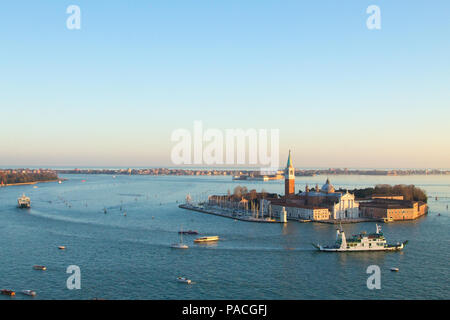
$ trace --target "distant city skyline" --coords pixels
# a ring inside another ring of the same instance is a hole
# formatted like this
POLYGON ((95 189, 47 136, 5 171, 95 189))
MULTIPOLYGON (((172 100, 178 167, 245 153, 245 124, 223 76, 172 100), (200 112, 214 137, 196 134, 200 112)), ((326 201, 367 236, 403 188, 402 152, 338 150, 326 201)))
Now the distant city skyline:
POLYGON ((171 163, 171 133, 180 127, 191 131, 194 121, 201 120, 206 127, 220 129, 280 129, 280 167, 284 166, 290 148, 295 168, 450 168, 450 89, 449 1, 434 1, 432 6, 425 1, 325 1, 303 3, 295 0, 225 1, 88 1, 84 0, 55 2, 19 0, 2 4, 0 12, 0 33, 5 50, 0 51, 2 70, 0 74, 0 109, 1 113, 0 168, 21 167, 181 167, 171 163), (81 30, 66 29, 66 7, 76 3, 81 9, 81 30), (375 4, 381 8, 381 30, 368 30, 366 7, 375 4))

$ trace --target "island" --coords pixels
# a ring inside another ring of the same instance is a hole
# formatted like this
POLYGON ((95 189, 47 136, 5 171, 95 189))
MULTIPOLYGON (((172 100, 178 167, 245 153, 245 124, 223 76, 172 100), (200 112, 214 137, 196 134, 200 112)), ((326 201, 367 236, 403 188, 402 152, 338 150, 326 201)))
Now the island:
POLYGON ((300 190, 296 192, 288 187, 290 183, 288 178, 286 182, 286 193, 281 195, 264 191, 258 192, 254 189, 249 191, 246 186, 236 186, 232 193, 229 189, 226 194, 213 194, 196 203, 189 195, 186 199, 186 203, 179 206, 180 208, 207 213, 250 222, 278 222, 285 223, 289 220, 304 222, 316 222, 336 224, 347 223, 369 222, 374 221, 387 223, 397 221, 414 220, 428 214, 427 196, 424 190, 413 185, 393 185, 381 184, 370 188, 347 190, 335 189, 328 178, 322 188, 317 185, 313 188, 306 187, 304 191, 300 190))
POLYGON ((58 176, 57 172, 53 170, 45 169, 0 169, 0 187, 10 186, 14 185, 35 184, 39 182, 55 182, 61 180, 58 176))

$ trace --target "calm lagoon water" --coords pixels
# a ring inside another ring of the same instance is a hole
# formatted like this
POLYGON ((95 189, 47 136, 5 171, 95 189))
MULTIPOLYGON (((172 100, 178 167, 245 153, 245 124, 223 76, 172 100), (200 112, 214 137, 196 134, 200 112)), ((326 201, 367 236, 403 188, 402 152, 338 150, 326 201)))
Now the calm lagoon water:
MULTIPOLYGON (((66 175, 64 184, 44 183, 34 186, 19 186, 0 188, 0 287, 17 290, 34 289, 39 293, 35 299, 90 299, 94 298, 115 299, 449 299, 450 225, 450 176, 410 176, 400 177, 342 176, 330 177, 335 187, 351 188, 369 186, 379 183, 411 183, 424 188, 429 194, 430 215, 415 221, 383 225, 383 231, 390 242, 410 240, 404 252, 388 253, 348 253, 340 254, 316 252, 310 243, 330 243, 335 239, 335 226, 323 224, 290 222, 286 225, 248 223, 184 210, 177 207, 189 192, 195 198, 205 197, 210 193, 225 193, 239 184, 228 177, 125 176, 89 175, 66 175), (185 229, 195 229, 205 235, 219 235, 222 240, 214 245, 193 245, 194 236, 183 237, 191 247, 185 251, 170 249, 170 244, 179 240, 178 232, 181 226, 185 229), (66 267, 77 264, 81 269, 81 290, 66 289, 66 267), (366 284, 367 278, 366 267, 375 264, 381 267, 381 290, 368 290, 366 284), (32 198, 32 210, 16 209, 16 200, 23 192, 32 198), (194 285, 184 285, 174 281, 179 275, 186 276, 194 281, 194 285), (47 265, 47 271, 36 271, 31 268, 37 264, 47 265), (393 265, 401 271, 395 274, 389 270, 393 265), (68 247, 65 251, 57 250, 60 245, 68 247)), ((245 183, 247 188, 282 193, 284 188, 283 181, 245 183)), ((297 178, 296 188, 304 189, 306 181, 311 186, 324 184, 325 176, 297 178)), ((375 223, 344 225, 347 234, 375 230, 375 223)), ((14 298, 0 295, 0 299, 31 299, 18 293, 14 298)))

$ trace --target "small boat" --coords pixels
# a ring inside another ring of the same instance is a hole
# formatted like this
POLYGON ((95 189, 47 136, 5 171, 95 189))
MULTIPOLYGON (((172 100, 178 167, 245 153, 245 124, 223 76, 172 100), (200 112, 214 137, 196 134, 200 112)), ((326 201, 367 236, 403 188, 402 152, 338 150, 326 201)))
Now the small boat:
POLYGON ((389 269, 394 272, 398 272, 399 270, 399 268, 393 267, 389 269))
POLYGON ((22 294, 30 296, 36 296, 36 291, 32 290, 24 290, 20 292, 22 293, 22 294))
POLYGON ((219 240, 219 236, 208 236, 204 237, 201 237, 194 240, 195 243, 210 242, 217 241, 219 240))
POLYGON ((63 250, 67 249, 66 248, 65 246, 58 246, 58 249, 63 250))
POLYGON ((175 243, 171 245, 171 248, 182 249, 188 249, 189 247, 189 246, 183 243, 175 243))
POLYGON ((183 236, 183 231, 181 231, 179 232, 180 236, 180 241, 179 243, 175 243, 171 245, 171 248, 182 249, 187 249, 189 248, 188 245, 184 244, 183 241, 182 234, 183 236))
POLYGON ((45 271, 46 269, 46 267, 41 265, 36 265, 32 267, 34 268, 32 269, 39 270, 45 271))
POLYGON ((1 292, 1 294, 5 295, 14 296, 15 296, 15 292, 12 290, 2 289, 1 292))
POLYGON ((299 219, 298 221, 302 223, 312 222, 310 221, 312 220, 307 219, 299 219))
POLYGON ((177 281, 180 282, 188 284, 191 284, 192 281, 191 280, 184 277, 179 277, 178 276, 177 281))
POLYGON ((177 233, 182 234, 197 235, 198 235, 198 231, 194 230, 189 230, 185 231, 180 231, 177 233))

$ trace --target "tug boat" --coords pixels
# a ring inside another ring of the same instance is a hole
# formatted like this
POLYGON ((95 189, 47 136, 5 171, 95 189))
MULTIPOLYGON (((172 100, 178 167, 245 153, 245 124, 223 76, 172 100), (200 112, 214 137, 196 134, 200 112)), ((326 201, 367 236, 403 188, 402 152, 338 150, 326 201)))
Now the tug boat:
POLYGON ((407 243, 407 240, 401 243, 393 244, 387 244, 386 239, 381 231, 381 227, 376 223, 376 233, 369 234, 361 233, 357 235, 353 235, 352 238, 346 238, 345 233, 341 227, 337 231, 336 237, 336 241, 334 245, 324 246, 317 244, 312 245, 320 251, 331 252, 339 252, 362 251, 398 251, 403 249, 407 243))
POLYGON ((11 296, 15 296, 15 292, 12 290, 2 289, 0 292, 2 293, 0 294, 11 296))
POLYGON ((208 236, 204 237, 201 237, 194 240, 195 243, 212 242, 217 241, 219 240, 219 236, 208 236))
POLYGON ((25 196, 25 194, 23 194, 22 197, 18 198, 18 207, 21 208, 29 209, 31 206, 31 202, 30 198, 25 196))
POLYGON ((179 277, 178 276, 177 281, 180 282, 188 284, 191 284, 192 282, 191 280, 184 277, 179 277))

